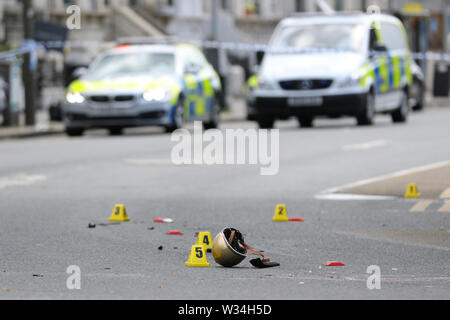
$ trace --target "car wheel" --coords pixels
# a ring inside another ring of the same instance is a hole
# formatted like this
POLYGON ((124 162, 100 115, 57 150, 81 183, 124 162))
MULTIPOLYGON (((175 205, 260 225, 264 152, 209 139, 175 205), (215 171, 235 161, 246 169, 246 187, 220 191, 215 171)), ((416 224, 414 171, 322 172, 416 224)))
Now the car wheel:
POLYGON ((263 129, 273 129, 274 127, 275 119, 272 117, 259 117, 257 121, 260 128, 263 129))
POLYGON ((404 90, 403 93, 401 102, 401 105, 391 114, 393 122, 396 123, 403 123, 407 121, 409 113, 409 110, 408 95, 404 90))
POLYGON ((425 105, 425 92, 423 85, 420 81, 416 79, 413 83, 411 90, 412 94, 411 94, 415 100, 415 104, 412 108, 412 110, 416 111, 420 111, 424 109, 425 105))
POLYGON ((78 137, 83 136, 84 133, 84 129, 78 128, 66 128, 65 133, 70 137, 78 137))
POLYGON ((360 113, 357 117, 357 122, 359 126, 365 126, 372 125, 374 121, 375 113, 375 98, 373 93, 371 92, 370 92, 366 94, 366 99, 363 108, 362 107, 360 113))
POLYGON ((300 116, 302 117, 298 117, 299 124, 301 128, 311 128, 313 127, 313 123, 314 119, 312 116, 300 116))
POLYGON ((183 126, 184 120, 184 110, 183 106, 184 104, 182 99, 180 98, 173 115, 172 124, 165 127, 165 131, 169 133, 171 133, 178 129, 179 129, 183 126))
POLYGON ((212 109, 210 113, 210 117, 209 121, 205 122, 203 122, 203 126, 205 130, 218 128, 219 123, 220 119, 220 108, 218 99, 217 96, 214 100, 213 108, 212 109))
POLYGON ((119 127, 112 127, 114 128, 109 128, 108 130, 110 135, 113 136, 119 136, 123 134, 123 129, 125 128, 119 127))

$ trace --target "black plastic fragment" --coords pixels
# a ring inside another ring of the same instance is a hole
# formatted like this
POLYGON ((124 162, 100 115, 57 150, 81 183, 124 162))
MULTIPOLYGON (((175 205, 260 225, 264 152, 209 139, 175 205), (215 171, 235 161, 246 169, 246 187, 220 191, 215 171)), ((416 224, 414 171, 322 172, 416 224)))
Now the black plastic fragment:
POLYGON ((280 266, 280 264, 276 262, 271 262, 268 260, 263 260, 260 258, 256 258, 258 259, 254 259, 250 260, 250 262, 254 267, 262 269, 267 268, 275 267, 280 266))

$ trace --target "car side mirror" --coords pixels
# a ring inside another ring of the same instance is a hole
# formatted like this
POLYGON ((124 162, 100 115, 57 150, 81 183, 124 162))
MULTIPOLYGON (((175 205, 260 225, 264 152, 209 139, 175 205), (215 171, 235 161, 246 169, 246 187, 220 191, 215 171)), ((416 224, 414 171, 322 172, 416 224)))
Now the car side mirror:
POLYGON ((379 43, 380 42, 376 43, 373 49, 376 52, 387 52, 388 50, 385 44, 379 43))
POLYGON ((256 61, 257 65, 261 65, 265 55, 265 51, 257 51, 256 54, 256 61))
POLYGON ((378 55, 383 54, 388 52, 388 50, 385 44, 384 44, 377 42, 373 47, 371 50, 369 55, 371 59, 377 56, 378 55))

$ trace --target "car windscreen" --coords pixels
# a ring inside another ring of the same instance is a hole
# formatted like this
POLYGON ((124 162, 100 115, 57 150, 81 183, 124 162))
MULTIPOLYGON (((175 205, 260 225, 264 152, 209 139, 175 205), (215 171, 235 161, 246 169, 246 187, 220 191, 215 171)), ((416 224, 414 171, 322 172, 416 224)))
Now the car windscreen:
POLYGON ((173 53, 151 53, 145 52, 143 53, 126 53, 106 55, 92 66, 85 78, 94 79, 102 79, 146 74, 151 75, 158 75, 171 74, 175 73, 175 58, 173 53))
POLYGON ((313 25, 290 26, 285 27, 280 30, 273 40, 271 44, 274 48, 282 48, 299 50, 316 49, 320 49, 346 51, 358 51, 362 50, 365 33, 365 29, 363 25, 355 24, 311 24, 313 25))

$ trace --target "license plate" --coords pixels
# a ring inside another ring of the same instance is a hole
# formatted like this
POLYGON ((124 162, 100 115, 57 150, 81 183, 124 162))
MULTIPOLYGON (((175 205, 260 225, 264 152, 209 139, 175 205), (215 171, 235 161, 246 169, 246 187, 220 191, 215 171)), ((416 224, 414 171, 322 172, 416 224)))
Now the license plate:
POLYGON ((100 103, 96 104, 92 104, 91 107, 93 110, 106 111, 112 110, 112 105, 108 103, 100 103))
POLYGON ((296 97, 294 98, 288 98, 288 105, 292 107, 312 106, 321 106, 323 103, 323 98, 321 97, 296 97))

